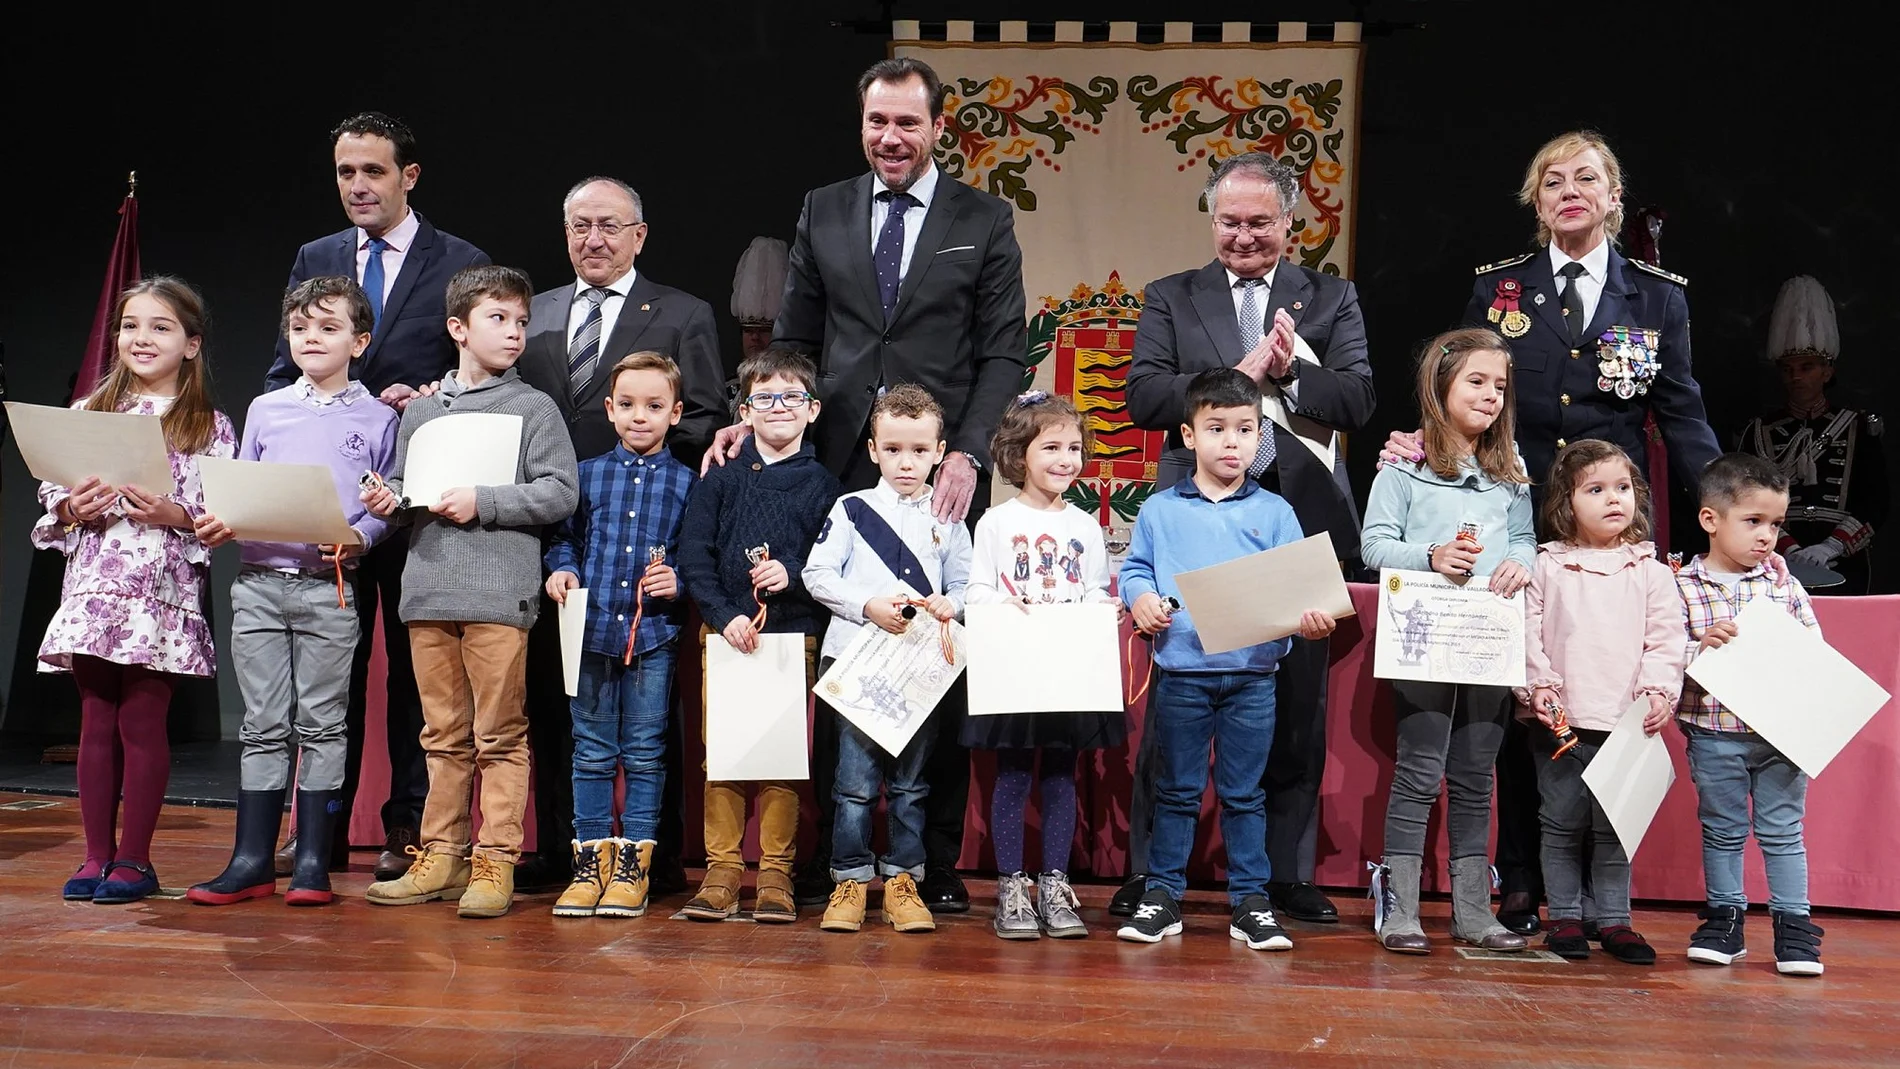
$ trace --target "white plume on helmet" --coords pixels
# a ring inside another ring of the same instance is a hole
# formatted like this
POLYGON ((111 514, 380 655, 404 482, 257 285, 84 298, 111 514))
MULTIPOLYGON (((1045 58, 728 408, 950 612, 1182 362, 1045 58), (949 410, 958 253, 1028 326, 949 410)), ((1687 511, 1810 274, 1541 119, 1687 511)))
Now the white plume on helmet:
POLYGON ((1799 355, 1818 355, 1832 363, 1839 354, 1839 336, 1833 302, 1824 287, 1813 277, 1803 275, 1788 279, 1779 290, 1770 320, 1766 356, 1771 361, 1799 355))
POLYGON ((734 279, 731 313, 746 325, 770 325, 778 316, 788 269, 788 247, 782 239, 761 236, 755 237, 739 261, 734 279))

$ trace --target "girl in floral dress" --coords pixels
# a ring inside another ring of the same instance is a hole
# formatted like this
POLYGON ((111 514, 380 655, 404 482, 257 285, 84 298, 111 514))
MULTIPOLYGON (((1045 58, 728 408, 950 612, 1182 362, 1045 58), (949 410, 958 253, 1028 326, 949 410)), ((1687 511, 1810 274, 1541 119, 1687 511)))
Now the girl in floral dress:
POLYGON ((161 416, 170 458, 172 486, 110 486, 91 476, 70 488, 43 483, 38 497, 47 511, 31 533, 35 548, 58 549, 68 557, 61 603, 39 650, 40 671, 71 671, 83 703, 78 775, 86 857, 63 891, 64 898, 114 904, 138 901, 159 889, 150 860, 151 841, 168 780, 170 758, 165 718, 179 677, 214 675, 216 662, 211 629, 200 607, 211 552, 192 533, 202 506, 197 457, 234 457, 237 441, 229 419, 213 407, 203 346, 207 319, 202 298, 186 282, 156 276, 133 285, 120 297, 117 312, 117 360, 90 396, 73 407, 161 416), (124 798, 123 826, 114 842, 119 796, 124 798))

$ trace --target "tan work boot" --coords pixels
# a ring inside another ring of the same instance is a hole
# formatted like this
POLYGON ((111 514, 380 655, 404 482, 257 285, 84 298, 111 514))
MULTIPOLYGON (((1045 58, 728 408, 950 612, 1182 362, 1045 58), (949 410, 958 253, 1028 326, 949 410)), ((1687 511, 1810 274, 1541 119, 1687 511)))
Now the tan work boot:
POLYGON ((866 892, 868 885, 852 880, 842 880, 837 883, 820 924, 821 930, 839 932, 855 932, 860 930, 866 911, 866 892))
POLYGON ((761 869, 757 880, 755 906, 752 912, 753 921, 760 923, 793 923, 798 918, 793 881, 788 873, 776 870, 761 869))
POLYGON ((642 916, 647 910, 650 891, 650 865, 656 843, 652 840, 633 841, 625 839, 611 840, 617 852, 612 875, 597 905, 596 915, 604 917, 631 918, 642 916))
POLYGON ((559 917, 589 917, 597 914, 597 906, 616 870, 618 839, 607 838, 584 842, 572 841, 574 875, 572 881, 553 906, 553 915, 559 917))
POLYGON ((709 867, 695 896, 683 908, 683 914, 693 920, 720 921, 737 914, 740 887, 744 869, 730 864, 716 864, 709 867))
POLYGON ((903 933, 935 931, 934 919, 923 902, 913 877, 906 873, 887 878, 884 883, 883 911, 885 918, 897 932, 903 933))
POLYGON ((468 886, 461 898, 458 908, 458 915, 465 918, 485 918, 500 917, 509 911, 512 902, 515 863, 478 851, 470 857, 471 874, 468 886))
POLYGON ((434 850, 422 850, 410 845, 405 852, 415 858, 408 870, 397 879, 372 883, 365 892, 366 901, 383 905, 411 905, 442 899, 451 900, 458 899, 470 882, 471 866, 469 861, 451 852, 434 850))

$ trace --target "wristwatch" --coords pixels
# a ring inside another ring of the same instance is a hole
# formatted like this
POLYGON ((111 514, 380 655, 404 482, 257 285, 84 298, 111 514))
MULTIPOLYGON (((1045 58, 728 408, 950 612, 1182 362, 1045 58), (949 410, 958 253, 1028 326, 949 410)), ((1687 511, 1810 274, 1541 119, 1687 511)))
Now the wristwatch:
POLYGON ((1290 361, 1288 369, 1284 376, 1270 379, 1273 384, 1283 389, 1290 386, 1298 380, 1298 372, 1301 361, 1297 356, 1290 361))
POLYGON ((983 464, 977 457, 967 451, 959 450, 952 450, 949 455, 962 456, 972 466, 973 470, 979 473, 983 470, 983 464))

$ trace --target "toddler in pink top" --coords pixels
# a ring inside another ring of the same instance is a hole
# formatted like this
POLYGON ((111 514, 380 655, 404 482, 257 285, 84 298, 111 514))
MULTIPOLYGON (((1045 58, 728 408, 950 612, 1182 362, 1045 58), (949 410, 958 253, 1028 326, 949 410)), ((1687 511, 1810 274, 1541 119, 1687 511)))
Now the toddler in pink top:
POLYGON ((1544 503, 1544 527, 1553 540, 1541 544, 1527 592, 1526 637, 1528 699, 1532 713, 1549 728, 1562 708, 1578 744, 1557 758, 1557 737, 1549 731, 1532 731, 1540 789, 1541 861, 1549 907, 1548 948, 1565 958, 1584 959, 1590 951, 1582 926, 1582 868, 1586 846, 1602 948, 1622 962, 1653 965, 1655 952, 1629 925, 1629 859, 1608 819, 1583 782, 1583 771, 1633 701, 1647 699, 1642 728, 1653 736, 1672 717, 1683 678, 1685 612, 1671 569, 1659 560, 1650 541, 1649 490, 1625 452, 1601 439, 1568 444, 1552 463, 1544 503))

